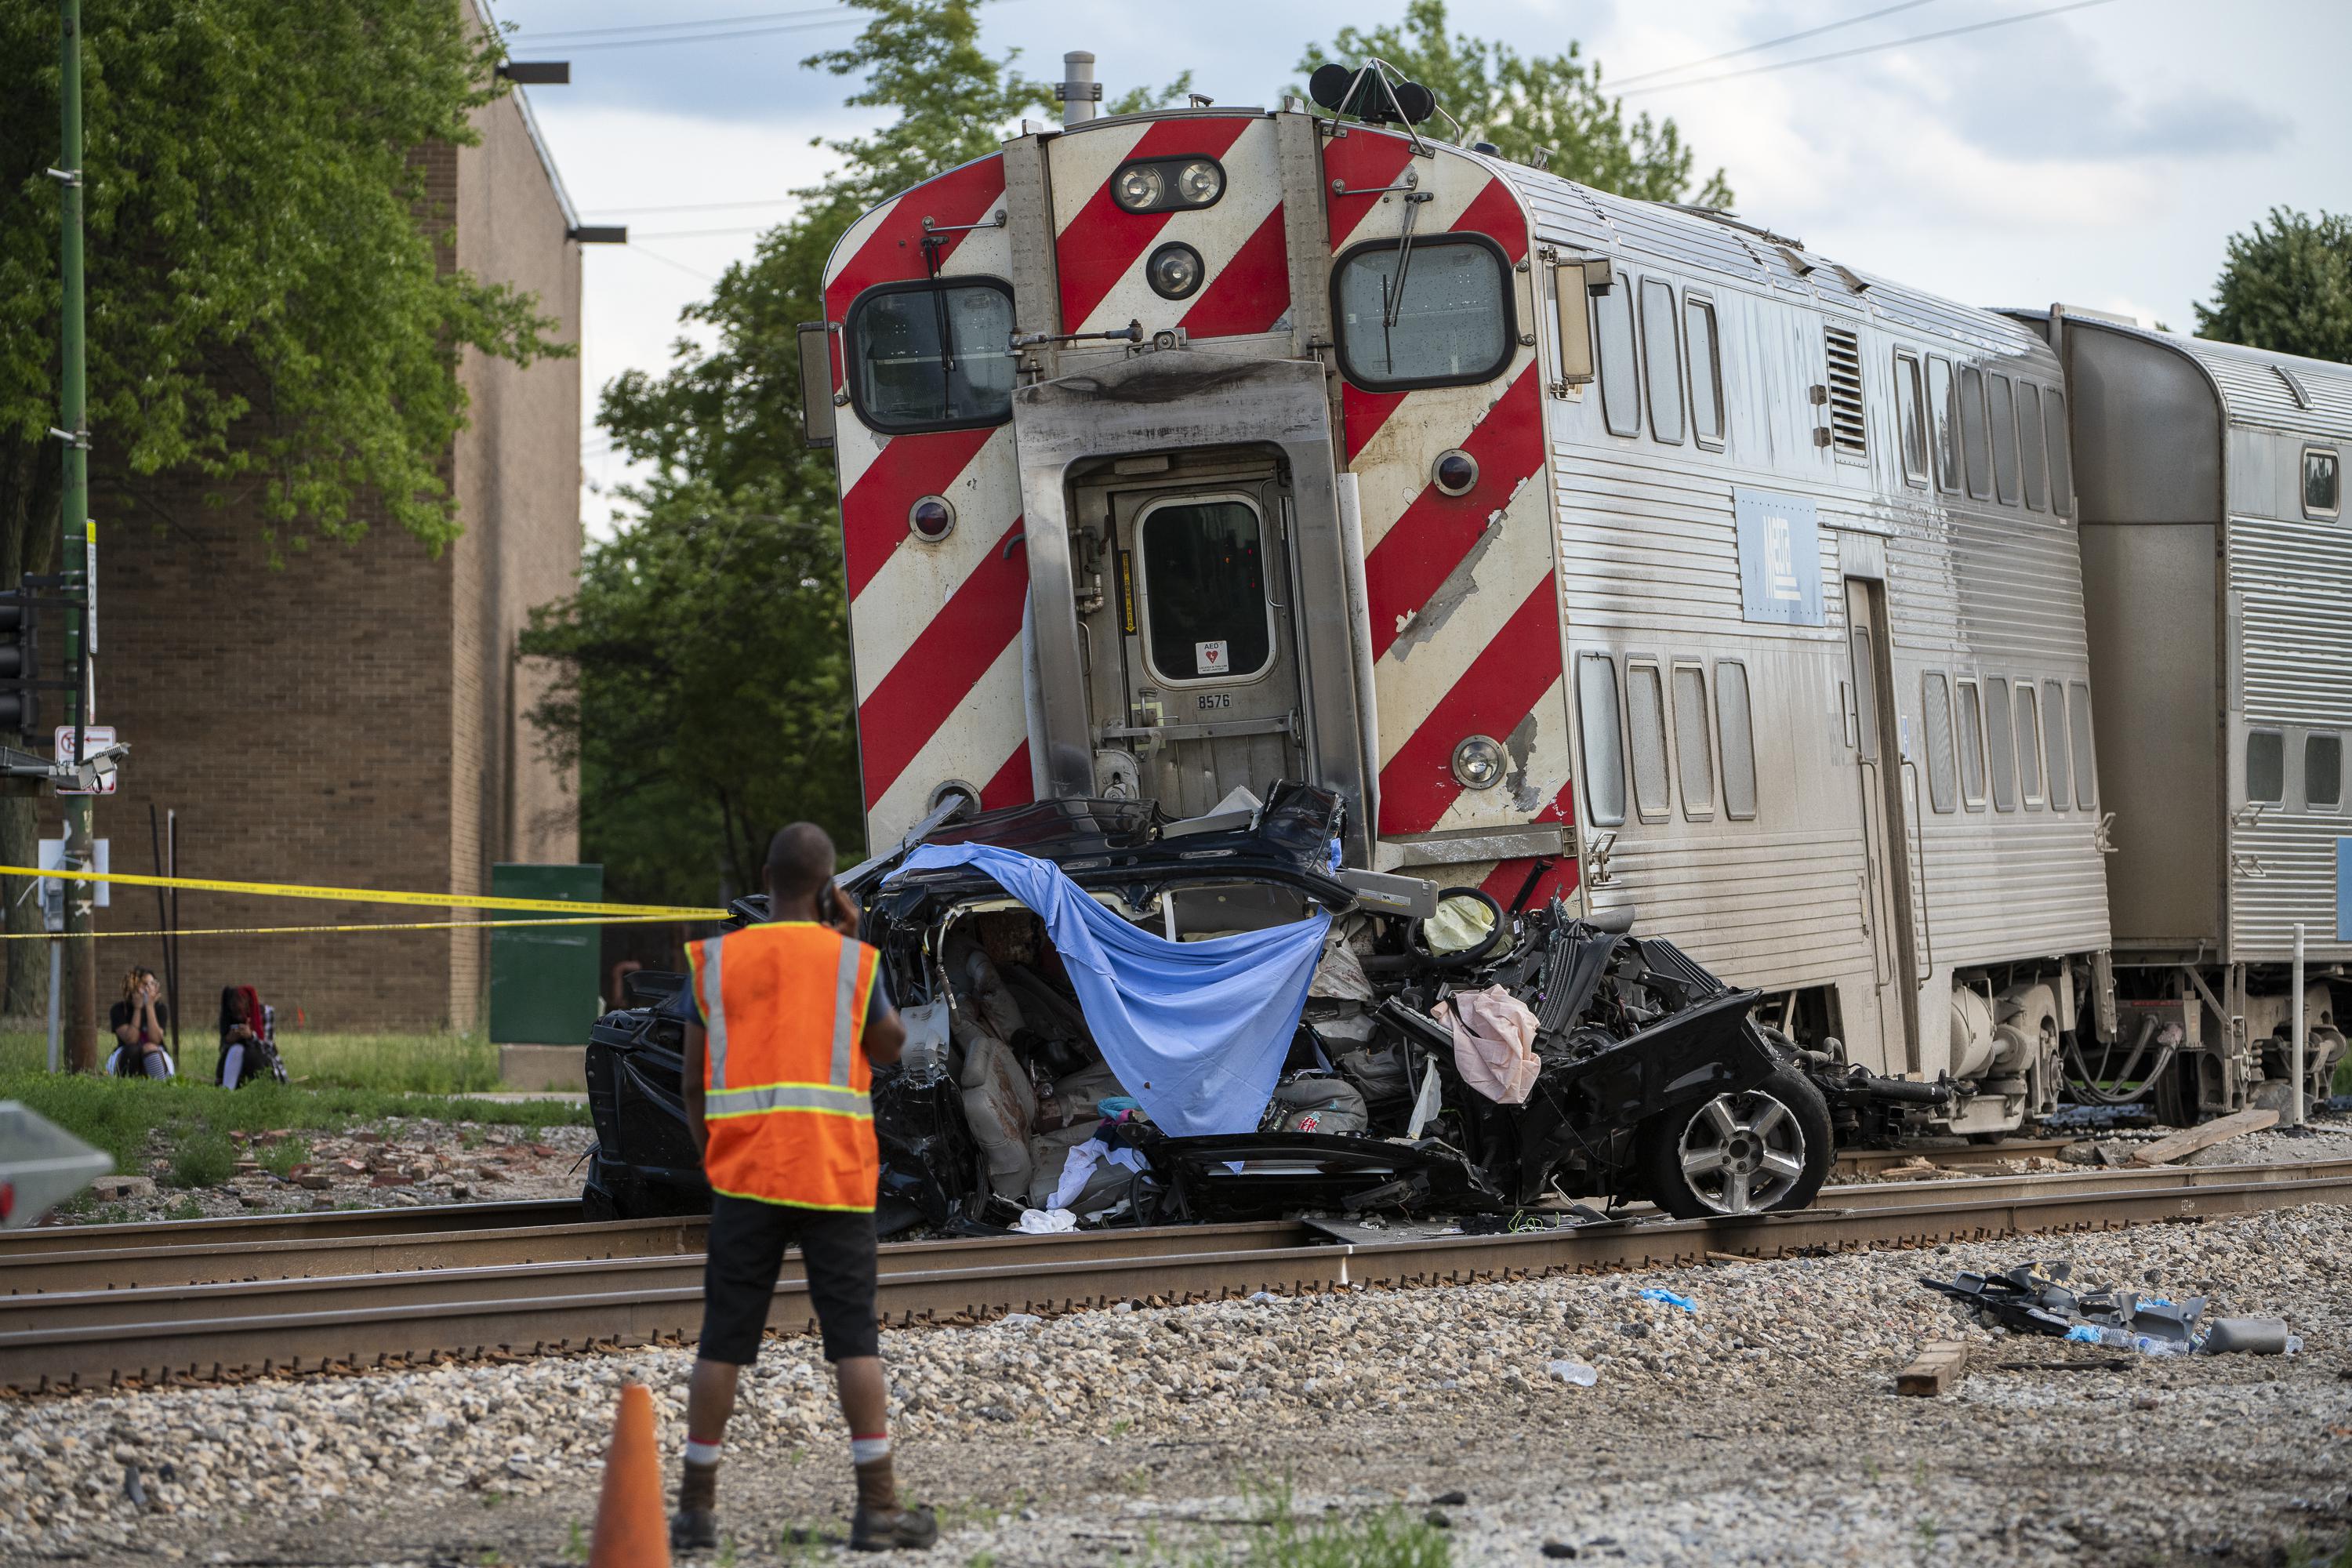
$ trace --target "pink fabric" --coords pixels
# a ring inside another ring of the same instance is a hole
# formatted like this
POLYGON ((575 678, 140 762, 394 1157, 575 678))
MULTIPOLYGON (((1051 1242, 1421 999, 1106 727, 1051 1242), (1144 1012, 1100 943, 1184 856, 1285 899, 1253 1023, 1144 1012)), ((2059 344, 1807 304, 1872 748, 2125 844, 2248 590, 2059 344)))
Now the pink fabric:
POLYGON ((1457 1068, 1467 1086, 1501 1105, 1525 1103, 1536 1081, 1541 1063, 1530 1049, 1539 1024, 1536 1015, 1500 984, 1481 991, 1459 993, 1436 1005, 1433 1016, 1452 1026, 1457 1068))

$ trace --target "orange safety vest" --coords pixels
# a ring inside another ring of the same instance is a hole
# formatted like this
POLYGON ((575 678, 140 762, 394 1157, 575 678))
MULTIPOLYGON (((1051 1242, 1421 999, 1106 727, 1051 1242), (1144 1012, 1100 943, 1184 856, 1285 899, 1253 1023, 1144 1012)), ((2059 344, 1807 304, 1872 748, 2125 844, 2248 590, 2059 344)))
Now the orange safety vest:
POLYGON ((688 944, 688 952, 707 1037, 705 1078, 706 1174, 714 1192, 768 1203, 838 1211, 871 1212, 876 1207, 879 1155, 872 1123, 869 1068, 861 1038, 880 957, 874 948, 814 922, 779 921, 688 944))

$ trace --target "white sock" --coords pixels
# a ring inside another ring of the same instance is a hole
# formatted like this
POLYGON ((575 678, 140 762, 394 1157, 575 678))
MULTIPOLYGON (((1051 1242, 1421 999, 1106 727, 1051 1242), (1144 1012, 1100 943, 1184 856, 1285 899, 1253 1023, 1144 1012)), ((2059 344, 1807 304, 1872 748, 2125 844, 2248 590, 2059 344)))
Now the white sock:
POLYGON ((715 1466, 719 1461, 722 1441, 702 1442, 689 1438, 686 1444, 684 1457, 687 1463, 702 1467, 715 1466))
POLYGON ((888 1458, 892 1449, 889 1437, 886 1434, 873 1436, 853 1436, 851 1445, 853 1466, 860 1467, 888 1458))

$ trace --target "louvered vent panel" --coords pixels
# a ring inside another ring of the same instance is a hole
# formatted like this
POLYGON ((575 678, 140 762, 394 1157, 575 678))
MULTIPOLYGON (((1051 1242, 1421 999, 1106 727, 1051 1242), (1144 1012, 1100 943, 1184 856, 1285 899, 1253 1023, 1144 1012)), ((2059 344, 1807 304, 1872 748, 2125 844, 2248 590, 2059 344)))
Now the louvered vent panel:
POLYGON ((1835 328, 1826 328, 1830 426, 1832 444, 1839 456, 1861 458, 1866 455, 1866 430, 1864 409, 1862 363, 1856 333, 1835 328))

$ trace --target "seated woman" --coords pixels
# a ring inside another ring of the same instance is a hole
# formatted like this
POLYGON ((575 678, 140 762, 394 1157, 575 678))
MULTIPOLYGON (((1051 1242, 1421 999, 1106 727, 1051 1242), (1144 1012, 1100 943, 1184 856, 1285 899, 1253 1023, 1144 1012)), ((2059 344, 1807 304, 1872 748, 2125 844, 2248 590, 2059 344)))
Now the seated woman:
POLYGON ((223 989, 219 1024, 220 1047, 215 1080, 223 1087, 233 1088, 271 1077, 283 1083, 286 1076, 274 1044, 271 1013, 252 986, 227 986, 223 989))
POLYGON ((143 1076, 158 1079, 172 1079, 176 1069, 165 1046, 169 1008, 161 1001, 162 986, 152 971, 136 966, 126 974, 121 997, 110 1010, 110 1027, 118 1043, 110 1054, 106 1070, 114 1077, 143 1076))

